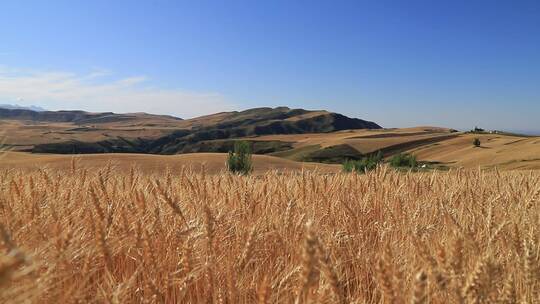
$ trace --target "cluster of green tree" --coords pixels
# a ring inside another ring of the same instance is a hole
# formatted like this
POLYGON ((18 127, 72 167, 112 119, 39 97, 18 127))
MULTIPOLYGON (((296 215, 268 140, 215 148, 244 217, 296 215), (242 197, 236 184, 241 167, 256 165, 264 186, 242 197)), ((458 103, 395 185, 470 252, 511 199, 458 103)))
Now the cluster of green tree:
MULTIPOLYGON (((342 165, 343 172, 350 172, 365 173, 376 168, 379 164, 383 162, 383 157, 380 151, 378 153, 370 155, 359 160, 349 160, 345 161, 342 165)), ((389 161, 390 166, 396 168, 410 168, 414 169, 418 167, 416 156, 406 153, 400 153, 393 156, 389 161)))
POLYGON ((380 151, 378 153, 370 155, 359 160, 347 160, 342 164, 342 168, 344 172, 349 172, 364 173, 370 171, 374 169, 383 161, 383 157, 380 151))
POLYGON ((406 153, 401 153, 394 155, 390 160, 390 165, 395 168, 416 168, 418 163, 417 162, 416 156, 406 153))

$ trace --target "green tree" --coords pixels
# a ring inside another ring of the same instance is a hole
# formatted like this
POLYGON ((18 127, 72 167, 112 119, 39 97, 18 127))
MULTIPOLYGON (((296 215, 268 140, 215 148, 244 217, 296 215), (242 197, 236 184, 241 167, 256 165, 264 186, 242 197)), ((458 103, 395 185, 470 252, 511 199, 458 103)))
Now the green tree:
POLYGON ((373 170, 382 162, 383 158, 382 154, 379 150, 379 152, 375 154, 370 154, 368 157, 364 157, 360 160, 349 160, 345 161, 342 165, 342 171, 348 173, 352 172, 361 173, 361 174, 373 170))
POLYGON ((393 167, 397 168, 402 167, 406 167, 415 168, 417 165, 417 161, 415 156, 410 154, 404 153, 400 153, 393 156, 390 161, 390 165, 393 167))
POLYGON ((252 156, 250 147, 248 142, 242 141, 236 141, 234 147, 234 152, 230 151, 226 162, 227 168, 230 172, 239 174, 246 175, 252 172, 253 168, 252 161, 252 156))

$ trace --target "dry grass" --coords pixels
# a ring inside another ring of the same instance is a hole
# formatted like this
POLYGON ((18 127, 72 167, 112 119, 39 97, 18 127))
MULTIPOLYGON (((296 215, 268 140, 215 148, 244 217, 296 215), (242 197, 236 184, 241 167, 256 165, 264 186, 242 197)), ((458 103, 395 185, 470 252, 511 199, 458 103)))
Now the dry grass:
POLYGON ((326 175, 307 172, 284 174, 272 172, 259 176, 242 177, 225 174, 212 175, 186 170, 153 174, 132 170, 128 173, 118 173, 113 166, 91 171, 80 168, 75 161, 69 169, 37 170, 30 173, 16 170, 0 171, 0 230, 2 239, 0 249, 0 302, 63 303, 85 302, 108 303, 293 303, 538 303, 539 274, 540 176, 538 172, 457 171, 421 173, 395 173, 383 168, 363 176, 338 174, 326 175))

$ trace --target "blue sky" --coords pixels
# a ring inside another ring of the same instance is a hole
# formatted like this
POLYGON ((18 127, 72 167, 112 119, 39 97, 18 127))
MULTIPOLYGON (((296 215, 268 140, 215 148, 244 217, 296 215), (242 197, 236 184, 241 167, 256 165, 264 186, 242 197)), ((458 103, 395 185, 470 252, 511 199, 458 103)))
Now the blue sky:
POLYGON ((236 110, 259 106, 287 106, 336 111, 348 115, 375 121, 386 127, 433 125, 467 129, 476 125, 492 129, 540 131, 540 1, 195 1, 45 1, 4 0, 0 5, 0 103, 34 104, 51 109, 77 109, 124 112, 143 111, 188 117, 225 110, 236 110))

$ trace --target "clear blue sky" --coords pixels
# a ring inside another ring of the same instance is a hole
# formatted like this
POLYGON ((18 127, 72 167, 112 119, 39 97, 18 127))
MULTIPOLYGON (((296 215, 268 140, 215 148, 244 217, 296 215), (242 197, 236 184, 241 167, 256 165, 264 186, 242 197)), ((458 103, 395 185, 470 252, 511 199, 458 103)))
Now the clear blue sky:
POLYGON ((122 112, 145 111, 173 114, 185 117, 224 110, 283 105, 313 109, 325 109, 375 121, 386 127, 434 125, 466 129, 476 125, 488 128, 540 131, 540 1, 414 1, 119 1, 41 1, 3 0, 0 5, 0 103, 36 104, 50 109, 75 108, 98 111, 109 110, 122 112))

